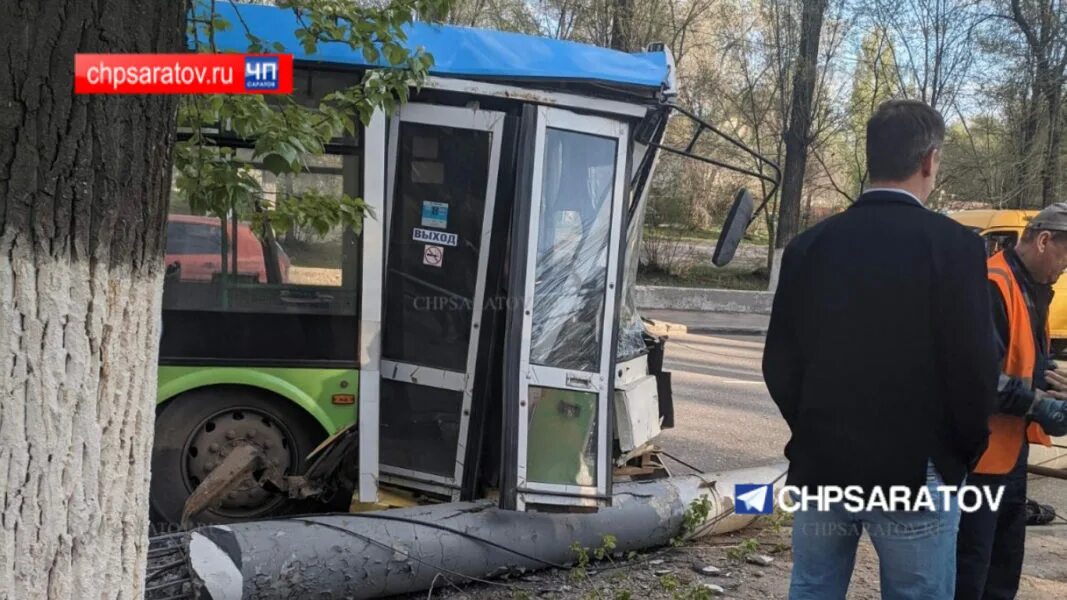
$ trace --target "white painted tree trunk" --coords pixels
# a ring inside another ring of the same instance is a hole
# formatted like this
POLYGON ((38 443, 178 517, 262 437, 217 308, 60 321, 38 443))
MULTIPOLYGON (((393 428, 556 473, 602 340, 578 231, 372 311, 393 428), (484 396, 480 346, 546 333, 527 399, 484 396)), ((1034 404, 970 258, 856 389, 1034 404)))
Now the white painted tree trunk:
POLYGON ((0 535, 0 597, 16 599, 139 598, 147 539, 147 507, 162 282, 157 274, 133 273, 130 267, 113 267, 82 261, 54 261, 34 254, 25 235, 9 230, 0 235, 0 449, 0 484, 3 496, 0 535))
POLYGON ((780 275, 781 265, 781 261, 784 250, 776 248, 773 252, 772 259, 772 265, 769 278, 768 291, 774 292, 776 291, 780 275))
POLYGON ((139 600, 142 596, 148 529, 148 498, 160 314, 163 243, 175 128, 175 97, 73 95, 74 53, 179 52, 183 46, 186 3, 171 0, 35 0, 31 2, 4 2, 0 24, 0 600, 139 600))

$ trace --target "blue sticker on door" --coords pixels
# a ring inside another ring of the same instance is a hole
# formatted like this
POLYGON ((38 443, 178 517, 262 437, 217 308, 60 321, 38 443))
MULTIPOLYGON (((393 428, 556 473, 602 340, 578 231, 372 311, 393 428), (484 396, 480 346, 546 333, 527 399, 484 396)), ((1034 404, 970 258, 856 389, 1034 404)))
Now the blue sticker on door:
POLYGON ((422 204, 421 225, 424 227, 431 227, 443 229, 447 228, 448 220, 448 203, 425 201, 422 204))

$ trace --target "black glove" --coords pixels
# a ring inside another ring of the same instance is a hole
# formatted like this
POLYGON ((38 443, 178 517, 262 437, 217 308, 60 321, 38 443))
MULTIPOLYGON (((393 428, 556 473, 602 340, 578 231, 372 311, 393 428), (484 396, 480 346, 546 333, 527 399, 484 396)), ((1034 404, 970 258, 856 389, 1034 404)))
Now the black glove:
POLYGON ((1067 401, 1054 399, 1039 392, 1028 414, 1029 418, 1038 423, 1049 436, 1061 436, 1067 434, 1067 401))

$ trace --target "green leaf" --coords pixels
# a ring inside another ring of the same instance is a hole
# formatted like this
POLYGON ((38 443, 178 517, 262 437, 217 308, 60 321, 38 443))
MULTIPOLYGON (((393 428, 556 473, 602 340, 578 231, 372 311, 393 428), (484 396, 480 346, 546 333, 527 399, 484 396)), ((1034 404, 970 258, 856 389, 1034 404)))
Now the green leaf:
POLYGON ((310 33, 307 29, 299 29, 294 32, 297 38, 300 42, 305 53, 308 54, 314 54, 317 49, 317 40, 315 36, 310 33))
POLYGON ((291 171, 291 163, 282 156, 278 154, 268 154, 262 158, 262 162, 265 168, 274 174, 277 175, 291 171))
MULTIPOLYGON (((385 6, 339 0, 277 0, 279 6, 293 10, 302 23, 293 33, 304 51, 312 55, 320 43, 339 43, 362 53, 369 64, 387 64, 391 69, 369 69, 358 84, 329 94, 317 107, 306 107, 287 97, 252 95, 189 96, 179 100, 178 125, 193 133, 177 145, 174 160, 176 194, 186 201, 194 213, 226 217, 231 211, 240 218, 262 224, 267 219, 279 231, 295 226, 322 236, 341 227, 360 232, 364 218, 378 218, 361 198, 328 195, 314 190, 277 197, 267 206, 257 170, 261 168, 278 175, 306 173, 308 157, 322 155, 326 145, 342 135, 358 135, 356 119, 367 124, 376 110, 390 112, 407 100, 410 87, 418 88, 433 61, 422 49, 410 53, 402 44, 406 37, 401 27, 416 14, 430 20, 445 14, 447 0, 393 0, 385 6), (218 145, 216 131, 243 138, 254 144, 252 153, 218 145)), ((210 11, 212 4, 198 1, 193 4, 194 17, 188 23, 189 35, 198 51, 211 51, 208 41, 214 32, 230 29, 230 23, 210 11)), ((246 31, 250 52, 285 51, 285 45, 246 31)))
POLYGON ((386 53, 387 59, 392 66, 398 65, 406 61, 408 57, 407 52, 402 48, 398 46, 390 44, 391 45, 386 45, 384 49, 386 53))
POLYGON ((223 18, 216 15, 212 20, 211 24, 215 31, 220 32, 228 31, 231 27, 230 22, 223 18))
POLYGON ((246 33, 245 36, 249 43, 247 49, 248 53, 259 54, 264 53, 264 47, 261 39, 255 36, 250 33, 246 33))

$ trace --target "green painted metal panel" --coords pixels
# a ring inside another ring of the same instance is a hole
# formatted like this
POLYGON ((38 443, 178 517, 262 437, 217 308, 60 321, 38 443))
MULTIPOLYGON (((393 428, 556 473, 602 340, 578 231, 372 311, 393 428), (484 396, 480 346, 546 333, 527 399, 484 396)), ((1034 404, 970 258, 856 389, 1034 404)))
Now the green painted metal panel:
POLYGON ((531 386, 527 444, 527 476, 529 481, 541 483, 590 486, 596 485, 597 464, 596 457, 596 434, 598 397, 596 393, 531 386))
POLYGON ((186 391, 212 385, 242 385, 267 390, 288 399, 306 410, 331 434, 357 420, 358 406, 359 371, 354 369, 249 367, 189 366, 159 366, 158 371, 157 403, 162 403, 186 391), (331 399, 336 394, 346 394, 355 397, 358 401, 349 405, 334 405, 331 399))

